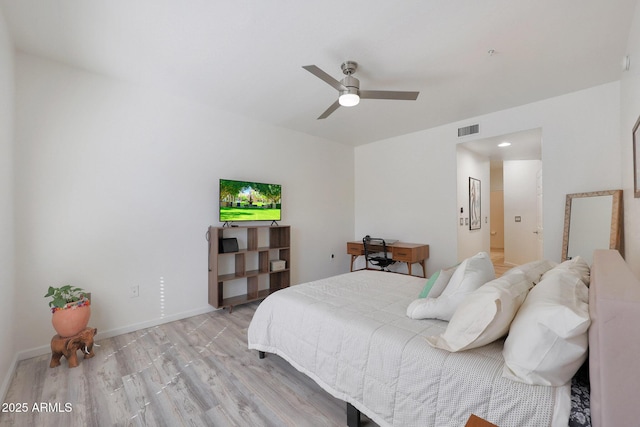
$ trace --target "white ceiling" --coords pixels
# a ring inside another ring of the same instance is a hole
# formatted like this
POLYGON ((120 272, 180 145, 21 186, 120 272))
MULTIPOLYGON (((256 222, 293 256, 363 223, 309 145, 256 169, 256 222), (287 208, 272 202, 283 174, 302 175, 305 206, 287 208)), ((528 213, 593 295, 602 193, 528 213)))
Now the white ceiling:
POLYGON ((460 143, 459 146, 464 148, 490 160, 492 165, 497 165, 509 160, 542 160, 542 130, 538 128, 488 138, 460 143), (498 145, 504 142, 512 144, 504 148, 498 145))
POLYGON ((342 143, 357 145, 416 131, 618 80, 636 0, 414 0, 410 1, 336 0, 311 1, 279 0, 0 0, 0 5, 18 50, 136 83, 155 86, 240 115, 342 143), (421 91, 417 101, 363 100, 357 107, 339 109, 325 120, 315 120, 337 98, 336 90, 300 67, 313 64, 340 80, 340 63, 353 59, 360 64, 357 74, 363 89, 421 91))

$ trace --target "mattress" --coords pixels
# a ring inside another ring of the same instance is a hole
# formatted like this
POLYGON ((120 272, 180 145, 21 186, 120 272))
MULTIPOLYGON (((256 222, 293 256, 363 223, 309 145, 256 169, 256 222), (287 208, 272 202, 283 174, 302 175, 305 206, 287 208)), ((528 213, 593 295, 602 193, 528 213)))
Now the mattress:
POLYGON ((405 315, 407 306, 420 293, 426 279, 406 275, 367 270, 362 270, 283 289, 267 297, 257 309, 248 329, 248 348, 279 355, 297 369, 310 377, 330 394, 351 404, 381 426, 462 426, 472 413, 502 427, 543 426, 568 426, 570 406, 570 384, 559 387, 532 386, 503 378, 502 340, 475 349, 454 353, 431 347, 424 337, 441 334, 448 324, 438 320, 412 320, 405 315))

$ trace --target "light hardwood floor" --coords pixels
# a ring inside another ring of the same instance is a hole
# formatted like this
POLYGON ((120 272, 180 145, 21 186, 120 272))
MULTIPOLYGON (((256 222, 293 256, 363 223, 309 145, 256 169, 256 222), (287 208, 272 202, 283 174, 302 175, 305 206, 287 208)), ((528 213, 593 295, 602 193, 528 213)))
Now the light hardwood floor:
MULTIPOLYGON (((80 367, 69 369, 65 358, 58 368, 49 368, 50 355, 45 355, 20 362, 2 407, 10 410, 9 404, 26 404, 26 412, 0 412, 0 426, 267 426, 346 426, 346 403, 332 397, 306 376, 300 373, 280 357, 269 355, 261 361, 256 352, 247 349, 246 332, 257 303, 235 307, 232 313, 222 310, 102 340, 98 332, 94 359, 80 359, 80 367)), ((376 426, 363 416, 363 425, 376 426)))
POLYGON ((508 270, 513 267, 504 263, 504 249, 496 249, 492 248, 490 254, 491 260, 494 266, 496 277, 500 277, 508 270))

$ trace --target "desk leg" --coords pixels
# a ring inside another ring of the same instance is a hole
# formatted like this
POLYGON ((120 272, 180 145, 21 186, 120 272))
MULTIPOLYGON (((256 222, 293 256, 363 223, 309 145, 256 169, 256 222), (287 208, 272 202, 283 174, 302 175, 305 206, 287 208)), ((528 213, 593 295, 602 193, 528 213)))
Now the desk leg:
MULTIPOLYGON (((354 263, 357 258, 363 255, 351 255, 351 262, 350 271, 353 272, 354 270, 354 263)), ((365 267, 362 269, 368 269, 368 262, 365 257, 365 267)))
POLYGON ((354 270, 354 264, 355 260, 361 255, 351 255, 351 264, 350 271, 353 272, 354 270))
MULTIPOLYGON (((423 277, 426 278, 426 265, 425 260, 418 261, 418 263, 422 268, 423 272, 423 277)), ((412 275, 412 264, 411 262, 407 262, 408 270, 408 275, 412 275)))

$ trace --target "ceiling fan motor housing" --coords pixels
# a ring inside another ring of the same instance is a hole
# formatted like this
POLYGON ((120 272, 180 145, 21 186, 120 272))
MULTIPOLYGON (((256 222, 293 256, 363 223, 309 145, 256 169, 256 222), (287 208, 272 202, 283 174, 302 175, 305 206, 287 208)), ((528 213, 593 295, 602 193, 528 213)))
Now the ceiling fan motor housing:
POLYGON ((348 75, 340 81, 341 84, 347 88, 347 90, 342 90, 341 89, 340 94, 354 94, 358 95, 359 93, 359 80, 351 75, 348 75))

